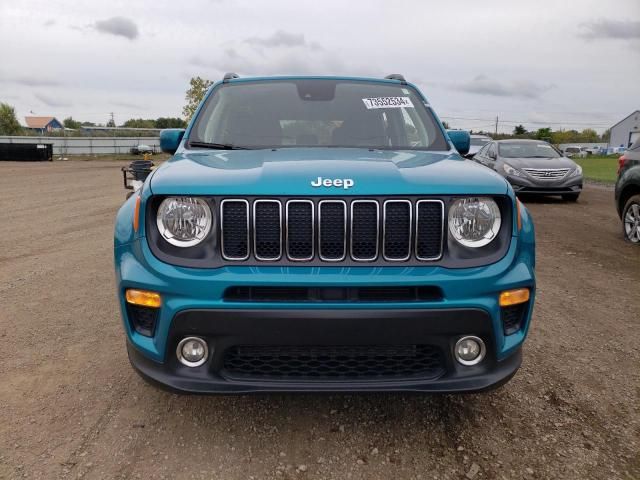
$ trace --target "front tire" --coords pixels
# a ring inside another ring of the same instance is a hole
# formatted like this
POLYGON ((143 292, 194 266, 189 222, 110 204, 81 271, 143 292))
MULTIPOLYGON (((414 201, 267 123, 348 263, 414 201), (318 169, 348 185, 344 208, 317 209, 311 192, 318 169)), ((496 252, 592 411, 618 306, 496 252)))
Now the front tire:
POLYGON ((576 193, 578 194, 563 194, 562 197, 563 200, 571 202, 576 202, 578 199, 580 195, 580 193, 576 193))
POLYGON ((622 219, 623 233, 626 241, 635 244, 640 244, 640 195, 633 195, 626 203, 623 210, 622 219))

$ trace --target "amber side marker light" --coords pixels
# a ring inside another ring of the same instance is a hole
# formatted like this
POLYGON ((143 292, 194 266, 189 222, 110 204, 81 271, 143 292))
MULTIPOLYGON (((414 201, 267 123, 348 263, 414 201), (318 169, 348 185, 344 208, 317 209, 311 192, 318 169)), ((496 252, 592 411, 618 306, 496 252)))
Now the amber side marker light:
POLYGON ((528 288, 518 289, 505 291, 501 292, 499 298, 499 306, 504 307, 524 303, 528 301, 530 297, 530 292, 528 288))
POLYGON ((128 289, 125 293, 125 296, 127 303, 146 307, 155 308, 159 308, 161 305, 161 297, 158 293, 149 291, 132 289, 128 289))
POLYGON ((517 213, 517 227, 518 231, 520 231, 522 227, 521 207, 521 203, 519 199, 516 199, 517 213))
POLYGON ((139 194, 136 199, 135 210, 134 208, 133 225, 134 231, 137 232, 139 228, 139 220, 140 210, 141 198, 139 194))

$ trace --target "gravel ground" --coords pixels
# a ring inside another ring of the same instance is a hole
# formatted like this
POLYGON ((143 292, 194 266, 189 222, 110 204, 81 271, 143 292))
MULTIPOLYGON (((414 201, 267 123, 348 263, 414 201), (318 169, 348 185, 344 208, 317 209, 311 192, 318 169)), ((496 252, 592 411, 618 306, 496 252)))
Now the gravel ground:
POLYGON ((538 300, 521 370, 506 386, 487 394, 454 396, 392 395, 284 395, 229 397, 183 397, 159 391, 143 382, 129 367, 115 298, 112 259, 113 216, 124 199, 118 162, 68 162, 37 164, 0 163, 0 208, 3 226, 0 247, 0 478, 88 478, 353 479, 640 478, 640 297, 640 249, 623 243, 610 188, 588 185, 577 205, 556 200, 527 201, 536 222, 538 245, 538 300))

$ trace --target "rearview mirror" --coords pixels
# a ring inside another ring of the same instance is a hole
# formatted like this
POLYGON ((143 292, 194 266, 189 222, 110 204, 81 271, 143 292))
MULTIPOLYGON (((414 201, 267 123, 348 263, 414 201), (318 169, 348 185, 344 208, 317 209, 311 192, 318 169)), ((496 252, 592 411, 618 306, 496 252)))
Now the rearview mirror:
POLYGON ((470 135, 468 131, 460 130, 447 130, 448 135, 455 148, 456 148, 460 155, 465 155, 469 152, 470 146, 470 135))
POLYGON ((184 129, 165 129, 160 131, 160 147, 163 152, 173 154, 177 149, 184 135, 185 131, 184 129))

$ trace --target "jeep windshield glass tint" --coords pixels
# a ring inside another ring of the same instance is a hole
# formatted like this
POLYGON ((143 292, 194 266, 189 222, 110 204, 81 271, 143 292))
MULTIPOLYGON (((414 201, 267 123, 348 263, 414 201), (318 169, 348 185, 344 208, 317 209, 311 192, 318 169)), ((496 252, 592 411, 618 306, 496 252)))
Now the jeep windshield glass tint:
POLYGON ((561 156, 551 145, 544 143, 501 143, 499 146, 499 156, 506 158, 557 158, 561 156))
POLYGON ((315 79, 298 79, 240 82, 220 85, 212 94, 197 119, 188 139, 191 147, 230 148, 349 147, 393 149, 448 150, 448 145, 430 110, 425 105, 413 88, 404 85, 345 80, 315 79))

